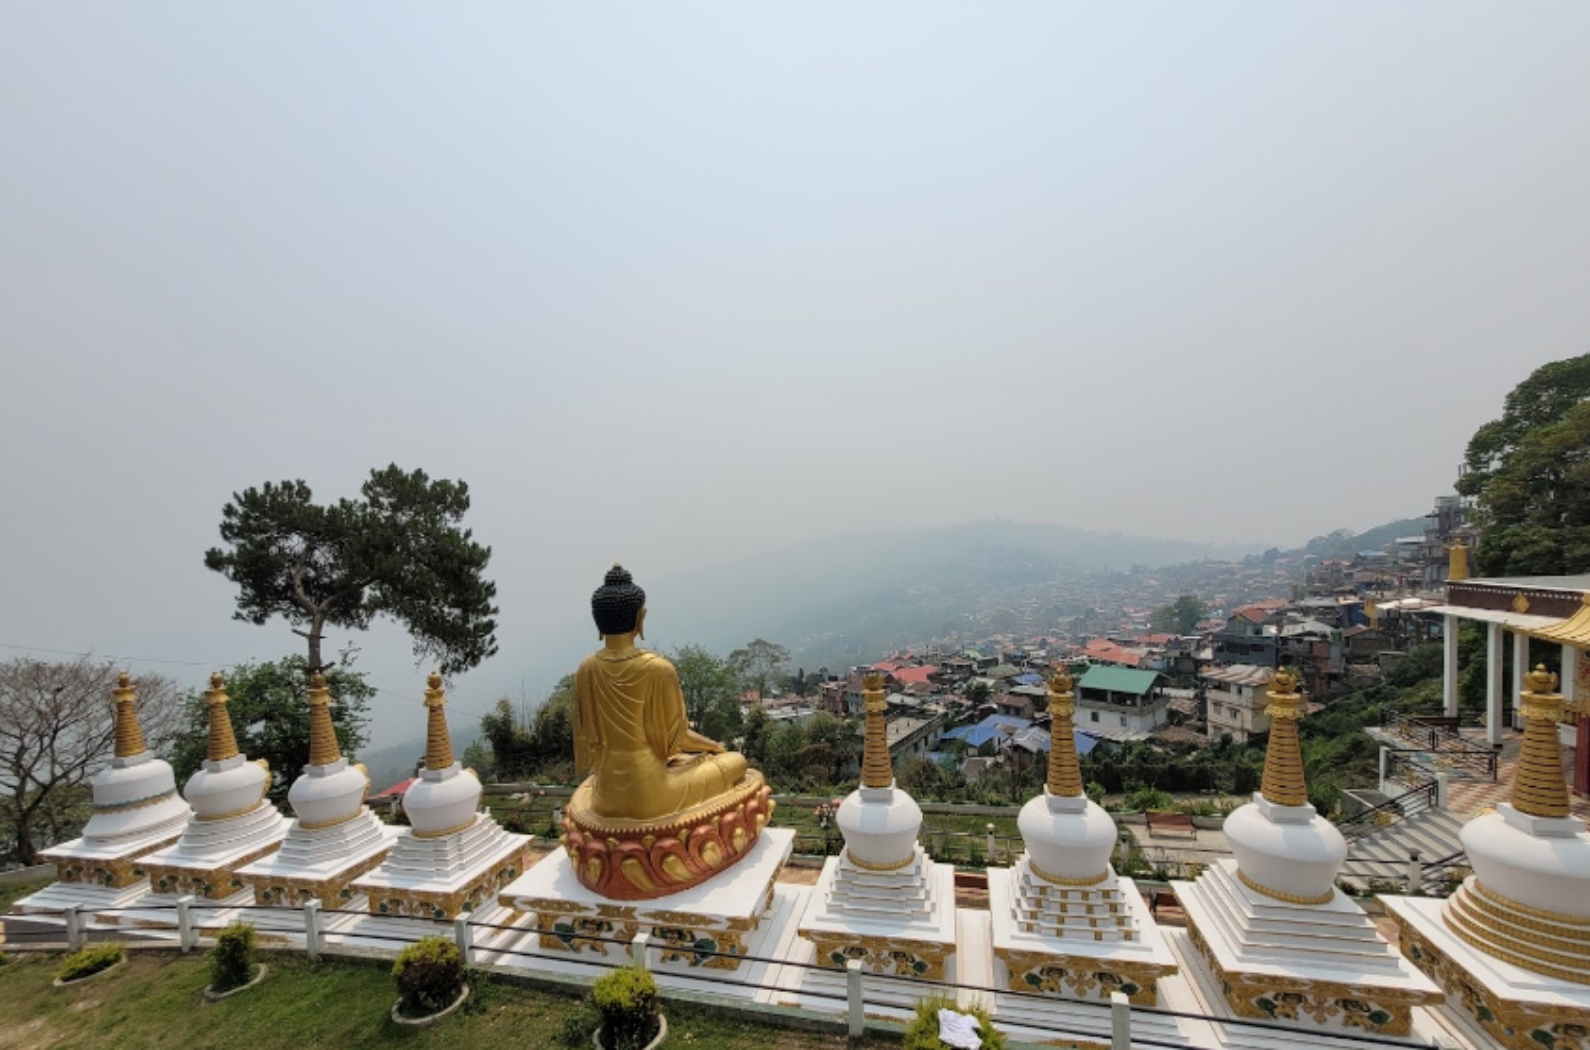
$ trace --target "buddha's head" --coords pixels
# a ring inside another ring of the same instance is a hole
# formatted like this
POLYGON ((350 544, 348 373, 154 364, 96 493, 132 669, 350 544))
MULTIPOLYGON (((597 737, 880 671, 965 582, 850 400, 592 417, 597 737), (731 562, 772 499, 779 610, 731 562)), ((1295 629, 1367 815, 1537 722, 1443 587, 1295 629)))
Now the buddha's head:
POLYGON ((631 574, 619 564, 615 564, 606 574, 603 585, 592 594, 592 613, 601 638, 633 634, 642 636, 645 613, 645 591, 634 583, 631 574))

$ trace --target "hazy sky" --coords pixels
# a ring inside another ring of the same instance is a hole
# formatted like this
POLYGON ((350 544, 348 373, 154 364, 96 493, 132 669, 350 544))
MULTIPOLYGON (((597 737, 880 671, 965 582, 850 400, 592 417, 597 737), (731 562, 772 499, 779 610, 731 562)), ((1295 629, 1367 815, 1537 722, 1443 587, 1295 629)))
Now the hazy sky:
MULTIPOLYGON (((1002 517, 1191 539, 1281 542, 1421 512, 1449 485, 1466 438, 1534 366, 1590 349, 1590 3, 1219 4, 46 4, 0 3, 0 545, 0 643, 221 662, 293 649, 287 630, 230 624, 231 587, 200 564, 233 489, 298 476, 332 499, 389 461, 468 481, 501 596, 503 656, 463 680, 473 710, 533 663, 532 638, 585 617, 584 599, 615 556, 648 579, 834 532, 1002 517)), ((394 632, 376 632, 368 665, 377 683, 413 697, 422 686, 394 632)))

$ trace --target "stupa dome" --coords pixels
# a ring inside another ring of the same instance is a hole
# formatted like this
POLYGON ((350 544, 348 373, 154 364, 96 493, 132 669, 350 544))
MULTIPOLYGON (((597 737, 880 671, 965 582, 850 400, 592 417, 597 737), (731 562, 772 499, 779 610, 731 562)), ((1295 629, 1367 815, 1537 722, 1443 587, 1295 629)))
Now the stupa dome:
POLYGON ((1048 698, 1051 732, 1046 784, 1043 794, 1030 800, 1021 810, 1017 823, 1030 860, 1040 878, 1077 885, 1102 881, 1111 873, 1110 858, 1118 835, 1114 820, 1085 795, 1075 744, 1073 678, 1063 670, 1050 677, 1048 698))
POLYGON ((1223 828, 1236 859, 1239 878, 1252 889, 1274 898, 1299 903, 1325 903, 1335 894, 1335 879, 1349 852, 1344 838, 1335 825, 1322 818, 1308 801, 1296 726, 1302 714, 1302 697, 1297 691, 1298 680, 1291 671, 1277 670, 1268 687, 1271 730, 1260 791, 1253 801, 1227 816, 1223 828))
POLYGON ((454 758, 444 711, 446 700, 440 675, 433 672, 428 678, 425 705, 428 710, 427 752, 425 763, 416 780, 403 794, 403 809, 416 833, 422 836, 437 836, 461 830, 472 822, 478 809, 483 789, 475 773, 464 769, 454 758))
POLYGON ((95 846, 113 844, 116 840, 143 837, 170 825, 178 829, 192 812, 176 791, 175 776, 170 764, 154 756, 147 748, 135 711, 136 695, 128 674, 121 674, 113 693, 115 700, 115 752, 110 766, 91 779, 93 813, 84 828, 83 839, 95 846))
POLYGON ((330 697, 323 675, 317 672, 312 678, 309 693, 311 739, 309 763, 290 788, 288 798, 301 825, 307 828, 325 827, 355 817, 361 811, 370 783, 363 765, 350 765, 340 752, 329 710, 330 697))
POLYGON ((238 749, 227 709, 228 699, 221 674, 215 672, 204 695, 208 714, 208 742, 205 760, 184 786, 184 797, 200 820, 215 820, 243 814, 260 804, 271 786, 269 766, 263 759, 250 763, 238 749))

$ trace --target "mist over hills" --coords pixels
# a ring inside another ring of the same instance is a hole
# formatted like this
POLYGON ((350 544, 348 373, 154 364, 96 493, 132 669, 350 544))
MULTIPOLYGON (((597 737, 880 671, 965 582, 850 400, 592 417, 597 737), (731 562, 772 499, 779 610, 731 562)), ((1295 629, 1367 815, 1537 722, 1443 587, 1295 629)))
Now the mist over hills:
MULTIPOLYGON (((1261 544, 1218 545, 1091 532, 1055 525, 986 521, 946 527, 843 534, 672 577, 647 578, 644 566, 629 566, 648 592, 648 642, 666 650, 691 641, 723 654, 757 636, 780 642, 811 666, 828 659, 836 666, 854 652, 872 652, 937 633, 988 594, 1069 579, 1090 572, 1165 565, 1205 559, 1230 560, 1261 551, 1261 544)), ((590 631, 581 623, 579 653, 590 649, 590 631)))
MULTIPOLYGON (((1063 526, 994 520, 945 527, 839 534, 732 562, 670 576, 652 577, 643 565, 628 565, 648 594, 647 645, 665 652, 694 642, 722 656, 757 636, 787 645, 797 666, 839 668, 945 632, 971 611, 1095 573, 1170 566, 1202 561, 1235 561, 1264 552, 1265 544, 1214 544, 1090 532, 1063 526)), ((568 628, 530 639, 504 640, 504 652, 524 654, 519 665, 497 668, 503 678, 523 676, 548 688, 598 645, 585 608, 569 609, 568 628)), ((1358 533, 1343 529, 1314 538, 1302 550, 1324 557, 1338 556, 1422 531, 1424 519, 1411 517, 1358 533)), ((382 748, 381 765, 396 779, 423 750, 423 739, 382 748)), ((457 746, 478 733, 478 721, 453 726, 457 746)), ((512 695, 518 707, 532 710, 545 696, 512 695)))

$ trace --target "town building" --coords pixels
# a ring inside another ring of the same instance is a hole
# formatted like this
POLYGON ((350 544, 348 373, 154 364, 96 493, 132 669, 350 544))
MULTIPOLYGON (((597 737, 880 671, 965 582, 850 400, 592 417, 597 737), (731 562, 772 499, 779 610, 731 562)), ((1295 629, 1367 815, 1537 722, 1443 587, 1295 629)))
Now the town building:
POLYGON ((1132 668, 1097 665, 1089 668, 1077 684, 1077 724, 1084 732, 1098 729, 1123 731, 1126 737, 1145 736, 1168 721, 1168 700, 1161 691, 1163 677, 1159 672, 1132 668))
POLYGON ((1207 733, 1208 739, 1214 743, 1228 734, 1235 743, 1246 743, 1253 734, 1269 732, 1270 720, 1264 709, 1267 703, 1265 690, 1273 673, 1272 669, 1245 664, 1207 667, 1199 677, 1205 693, 1207 733))

